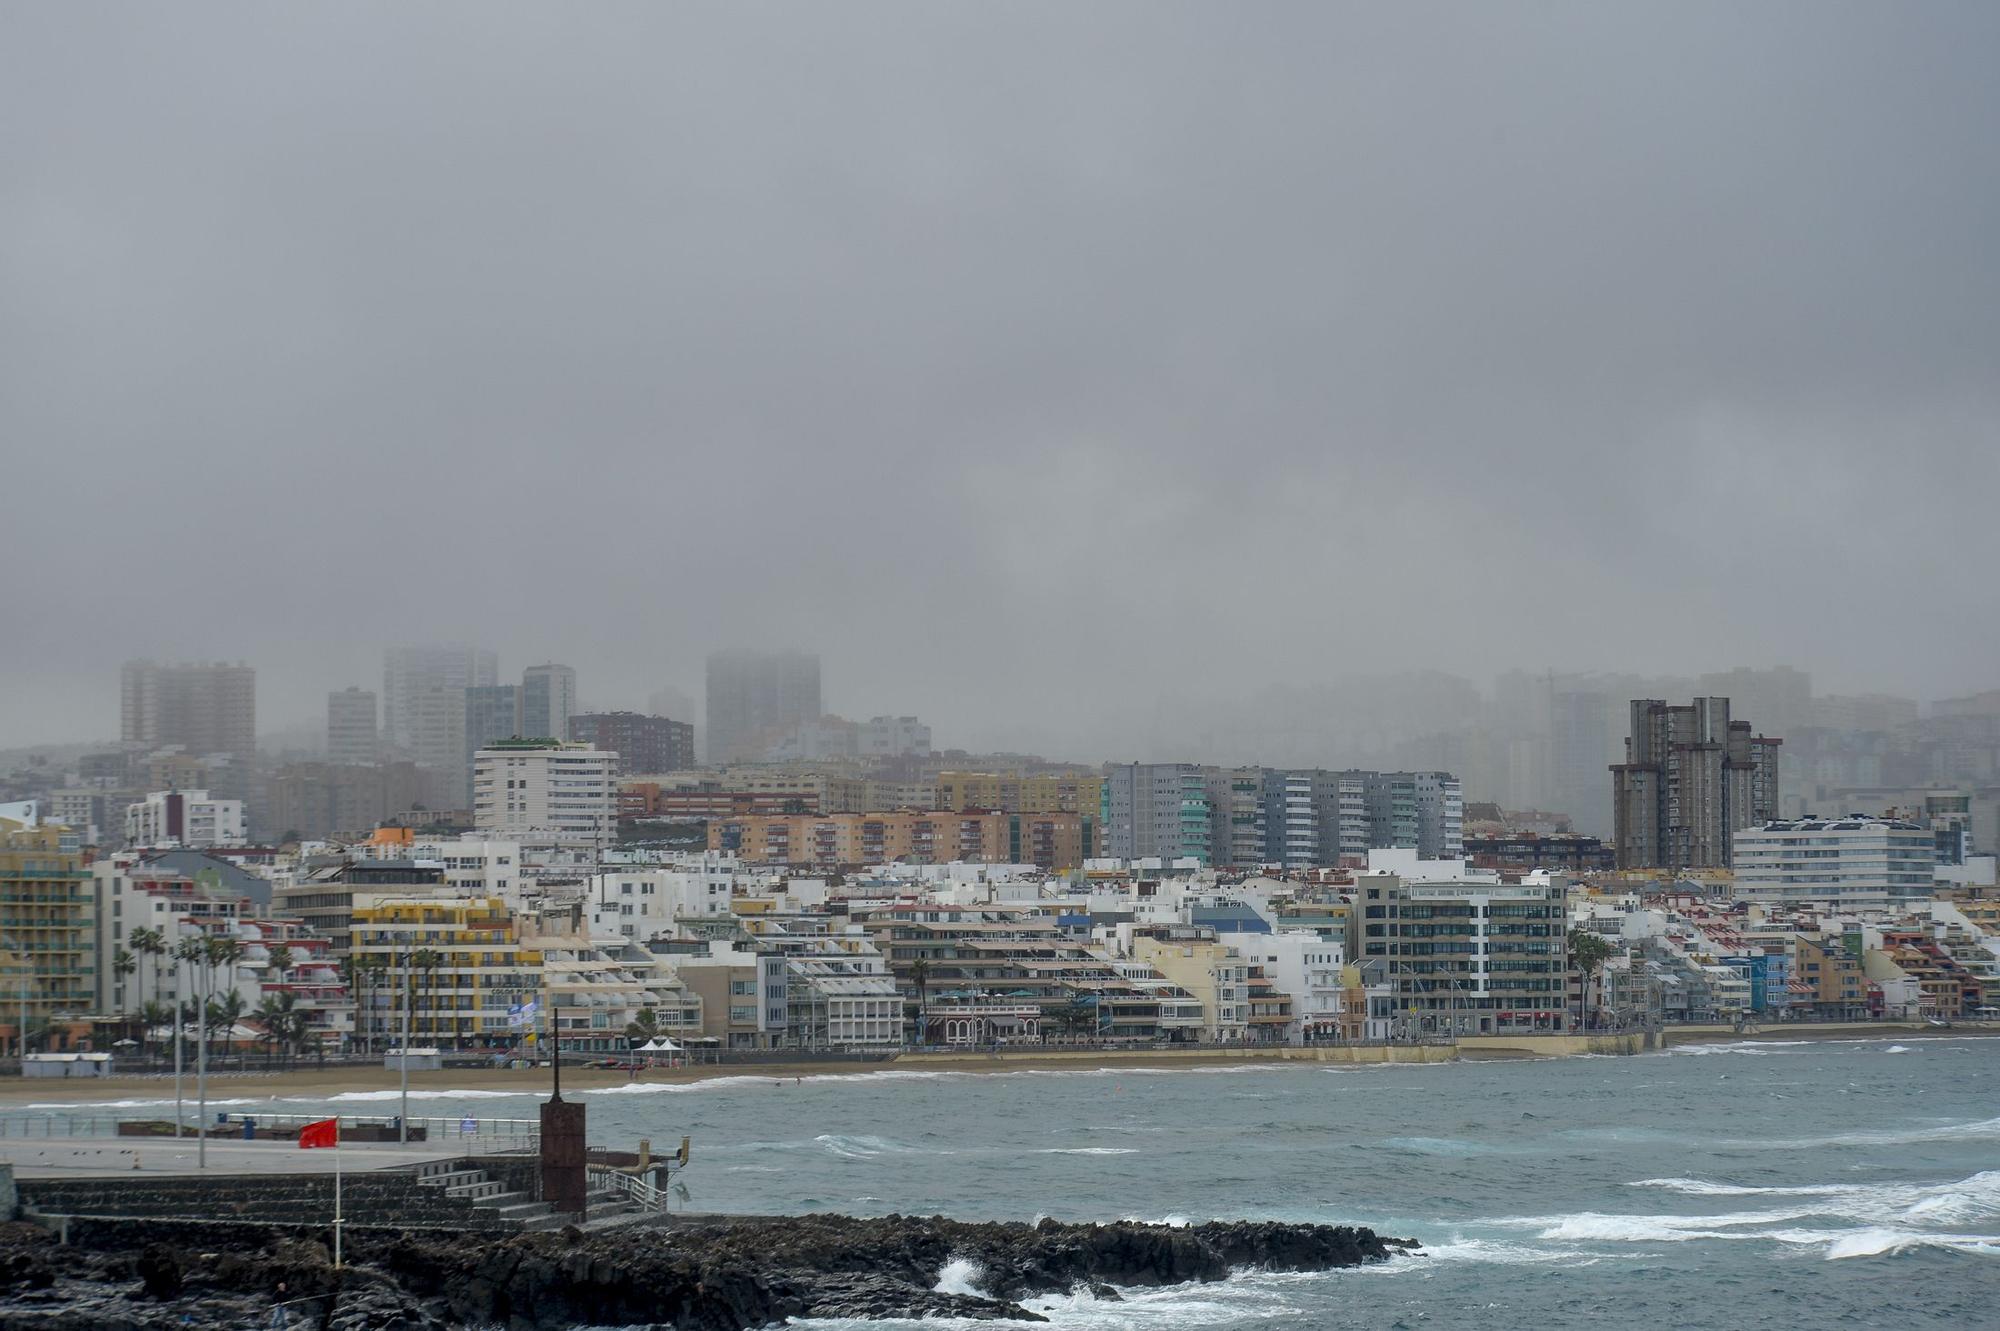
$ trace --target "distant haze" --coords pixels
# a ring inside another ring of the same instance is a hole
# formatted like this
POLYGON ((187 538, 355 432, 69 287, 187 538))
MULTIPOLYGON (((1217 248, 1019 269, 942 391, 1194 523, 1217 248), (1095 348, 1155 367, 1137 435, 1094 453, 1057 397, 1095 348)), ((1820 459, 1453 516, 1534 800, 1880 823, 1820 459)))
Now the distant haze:
POLYGON ((943 743, 1102 758, 1172 745, 1180 699, 1217 711, 1266 687, 1431 668, 1486 682, 1504 667, 1688 675, 1741 663, 1809 668, 1822 691, 1942 696, 2000 684, 1991 512, 2000 474, 1999 5, 1755 5, 507 5, 10 6, 0 49, 0 405, 8 562, 0 589, 0 745, 117 735, 117 666, 126 657, 245 659, 259 668, 262 728, 319 725, 328 688, 378 686, 385 643, 458 639, 497 647, 505 678, 545 659, 573 663, 586 704, 637 707, 663 687, 700 697, 703 655, 734 643, 818 650, 830 709, 922 714, 943 743))

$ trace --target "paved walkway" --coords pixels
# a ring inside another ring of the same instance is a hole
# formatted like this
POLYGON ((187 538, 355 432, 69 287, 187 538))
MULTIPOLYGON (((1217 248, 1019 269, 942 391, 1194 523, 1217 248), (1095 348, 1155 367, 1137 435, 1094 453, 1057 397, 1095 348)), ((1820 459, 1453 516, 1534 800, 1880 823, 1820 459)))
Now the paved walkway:
MULTIPOLYGON (((133 1174, 192 1175, 199 1173, 197 1139, 84 1137, 0 1141, 0 1163, 12 1164, 17 1179, 102 1176, 128 1176, 133 1174)), ((282 1173, 313 1174, 334 1172, 334 1149, 305 1150, 288 1141, 209 1140, 206 1173, 217 1175, 282 1173)), ((350 1173, 413 1167, 429 1161, 456 1159, 464 1155, 504 1149, 505 1143, 486 1138, 475 1143, 368 1143, 338 1147, 340 1169, 350 1173)))

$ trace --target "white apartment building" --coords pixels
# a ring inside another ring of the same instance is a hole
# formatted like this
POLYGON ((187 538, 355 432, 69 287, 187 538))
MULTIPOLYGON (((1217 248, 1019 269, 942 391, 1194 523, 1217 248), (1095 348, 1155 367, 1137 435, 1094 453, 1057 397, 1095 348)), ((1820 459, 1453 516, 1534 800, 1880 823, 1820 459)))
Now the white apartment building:
POLYGON ((458 895, 474 897, 499 897, 518 909, 524 884, 523 853, 519 842, 488 840, 472 835, 454 839, 417 840, 405 846, 390 843, 358 849, 375 852, 373 858, 410 860, 420 867, 437 866, 443 870, 444 880, 458 895))
POLYGON ((1253 933, 1229 932, 1218 934, 1218 941, 1232 948, 1249 965, 1260 966, 1277 989, 1291 996, 1293 1017, 1285 1032, 1286 1044, 1302 1044, 1309 1038, 1332 1038, 1341 1028, 1348 995, 1341 976, 1346 960, 1343 942, 1304 932, 1253 933))
POLYGON ((1522 1030, 1562 1031, 1566 1022, 1566 878, 1539 871, 1514 884, 1502 883, 1497 872, 1466 869, 1462 859, 1425 859, 1413 848, 1371 849, 1368 873, 1357 877, 1346 942, 1347 956, 1357 961, 1379 960, 1392 987, 1399 1034, 1483 1034, 1522 1030))
POLYGON ((125 837, 128 845, 136 847, 163 847, 178 846, 192 848, 246 845, 244 805, 240 800, 211 800, 206 790, 150 792, 143 801, 126 806, 125 837))
POLYGON ((784 959, 787 978, 787 1026, 784 1043, 795 1048, 892 1048, 902 1043, 904 1006, 902 995, 874 941, 861 929, 851 927, 843 933, 792 934, 778 927, 759 934, 759 947, 784 959))
POLYGON ((1843 907, 1883 906, 1931 896, 1934 884, 1936 840, 1933 831, 1903 820, 1852 816, 1769 822, 1734 833, 1735 888, 1741 897, 1762 901, 1827 901, 1843 907))
POLYGON ((478 752, 474 762, 473 811, 475 828, 484 835, 525 843, 604 846, 615 838, 617 754, 584 745, 543 740, 507 741, 478 752))
MULTIPOLYGON (((106 1013, 134 1012, 150 1001, 172 1001, 178 984, 172 952, 183 938, 235 934, 243 900, 212 893, 180 872, 152 868, 122 856, 93 863, 90 888, 95 902, 95 949, 100 960, 96 972, 95 1011, 106 1013), (132 946, 133 934, 140 930, 158 930, 166 952, 158 958, 138 953, 132 946), (130 976, 120 976, 111 961, 121 951, 132 954, 138 966, 130 976)), ((218 977, 218 993, 234 983, 218 977)), ((254 1003, 254 987, 244 996, 254 1003)))
POLYGON ((677 919, 728 915, 737 877, 733 861, 719 860, 695 868, 610 871, 593 875, 588 888, 589 921, 593 936, 615 935, 638 940, 675 933, 677 919))

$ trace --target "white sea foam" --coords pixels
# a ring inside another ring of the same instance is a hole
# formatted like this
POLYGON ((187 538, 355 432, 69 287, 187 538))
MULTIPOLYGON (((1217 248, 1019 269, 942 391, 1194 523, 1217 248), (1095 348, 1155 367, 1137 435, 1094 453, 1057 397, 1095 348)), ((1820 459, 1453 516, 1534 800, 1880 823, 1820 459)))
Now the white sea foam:
POLYGON ((1245 1272, 1216 1283, 1154 1287, 1118 1287, 1118 1300, 1101 1300, 1082 1285, 1067 1294, 1025 1299, 1022 1306, 1045 1317, 1059 1331, 1130 1331, 1134 1328, 1235 1325, 1266 1320, 1297 1319, 1305 1310, 1295 1302, 1298 1290, 1329 1278, 1323 1273, 1273 1273, 1245 1272))
POLYGON ((930 1071, 881 1069, 861 1072, 769 1075, 746 1073, 680 1082, 658 1082, 636 1081, 625 1084, 588 1089, 577 1093, 583 1096, 674 1094, 691 1094, 763 1088, 785 1090, 822 1084, 944 1080, 979 1075, 954 1071, 930 1071))
POLYGON ((1822 1213, 1811 1207, 1782 1210, 1700 1215, 1627 1215, 1586 1212, 1565 1216, 1526 1217, 1500 1222, 1512 1226, 1537 1228, 1539 1237, 1547 1240, 1577 1242, 1678 1242, 1735 1237, 1730 1231, 1754 1231, 1754 1227, 1804 1218, 1822 1213))
POLYGON ((1531 1228, 1545 1241, 1573 1243, 1670 1243, 1722 1239, 1758 1239, 1790 1246, 1822 1246, 1829 1258, 1887 1255, 1928 1247, 1988 1255, 2000 1254, 2000 1236, 1939 1230, 1981 1223, 2000 1215, 2000 1169, 1942 1183, 1825 1184, 1754 1186, 1678 1177, 1639 1180, 1628 1186, 1652 1188, 1692 1197, 1769 1198, 1780 1203, 1767 1209, 1705 1214, 1615 1214, 1585 1212, 1564 1216, 1514 1217, 1485 1222, 1500 1228, 1531 1228), (1797 1223, 1810 1219, 1851 1221, 1855 1228, 1801 1227, 1797 1223))
MULTIPOLYGON (((172 1107, 176 1102, 172 1097, 153 1099, 134 1099, 56 1103, 31 1103, 26 1109, 56 1114, 81 1114, 88 1110, 172 1107)), ((262 1098, 232 1098, 220 1099, 211 1097, 207 1101, 208 1107, 266 1104, 272 1101, 262 1098)), ((196 1097, 191 1088, 182 1102, 190 1111, 197 1105, 196 1097)))
POLYGON ((1425 1245, 1415 1252, 1393 1252, 1390 1262, 1364 1265, 1357 1270, 1389 1274, 1403 1274, 1422 1271, 1426 1266, 1438 1263, 1479 1263, 1501 1265, 1545 1265, 1563 1263, 1585 1264, 1599 1260, 1596 1255, 1583 1250, 1550 1247, 1491 1238, 1482 1238, 1454 1235, 1451 1239, 1425 1245))
POLYGON ((1791 1187, 1734 1185, 1687 1178, 1669 1177, 1632 1181, 1625 1186, 1655 1188, 1696 1196, 1748 1196, 1763 1195, 1786 1196, 1809 1196, 1838 1195, 1861 1185, 1818 1185, 1791 1187))
POLYGON ((1923 1128, 1897 1128, 1835 1134, 1825 1136, 1767 1141, 1737 1140, 1718 1144, 1777 1150, 1817 1149, 1840 1146, 1877 1147, 1940 1141, 1982 1140, 2000 1137, 2000 1116, 1988 1119, 1946 1124, 1923 1128))
POLYGON ((951 1259, 941 1271, 934 1289, 939 1293, 982 1298, 992 1298, 987 1292, 977 1286, 977 1282, 983 1275, 981 1268, 969 1259, 956 1257, 951 1259))
POLYGON ((1086 1148, 1049 1148, 1033 1150, 1027 1154, 1078 1155, 1089 1156, 1120 1156, 1140 1153, 1134 1148, 1084 1147, 1086 1148))
POLYGON ((1890 1054, 1903 1054, 1913 1052, 1909 1047, 1899 1044, 1888 1046, 1884 1052, 1890 1054))
POLYGON ((1778 1230, 1762 1235, 1775 1241, 1796 1246, 1824 1246, 1826 1260, 1887 1256, 1928 1248, 1986 1256, 2000 1256, 2000 1236, 1942 1233, 1883 1227, 1871 1227, 1855 1230, 1778 1230))
POLYGON ((1820 1198, 1812 1212, 1868 1222, 1962 1223, 2000 1214, 2000 1170, 1981 1172, 1960 1180, 1935 1184, 1899 1182, 1875 1184, 1825 1184, 1790 1186, 1745 1186, 1683 1178, 1642 1179, 1628 1186, 1657 1188, 1692 1196, 1769 1197, 1820 1198))
MULTIPOLYGON (((456 1089, 452 1090, 410 1090, 406 1096, 411 1100, 521 1099, 535 1097, 539 1092, 456 1089)), ((314 1103, 392 1102, 399 1100, 406 1093, 395 1089, 386 1090, 341 1092, 310 1101, 314 1103)))
POLYGON ((911 1146, 878 1136, 838 1134, 819 1134, 812 1141, 831 1155, 848 1159, 872 1159, 888 1154, 924 1154, 951 1155, 957 1152, 949 1150, 931 1150, 911 1146))

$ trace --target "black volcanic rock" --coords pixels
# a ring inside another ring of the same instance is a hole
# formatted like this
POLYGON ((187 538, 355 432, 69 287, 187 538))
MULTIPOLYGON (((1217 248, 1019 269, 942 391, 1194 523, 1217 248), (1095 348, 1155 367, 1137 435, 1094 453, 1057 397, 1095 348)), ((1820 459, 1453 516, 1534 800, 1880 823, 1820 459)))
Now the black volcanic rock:
POLYGON ((31 1225, 0 1225, 0 1331, 74 1331, 115 1328, 266 1324, 273 1304, 287 1302, 298 1325, 346 1331, 453 1331, 471 1327, 563 1331, 575 1325, 669 1327, 684 1331, 741 1331, 794 1317, 905 1318, 943 1316, 1041 1322, 1020 1300, 1085 1287, 1116 1298, 1111 1287, 1221 1280, 1234 1270, 1309 1271, 1381 1261, 1406 1241, 1382 1239, 1366 1229, 1266 1222, 1218 1222, 1178 1228, 1129 1222, 1102 1225, 970 1223, 943 1218, 808 1216, 678 1219, 659 1226, 491 1237, 438 1231, 349 1231, 346 1268, 336 1271, 316 1233, 246 1225, 163 1221, 72 1221, 69 1247, 31 1225), (939 1275, 955 1259, 975 1269, 973 1292, 940 1292, 939 1275))

